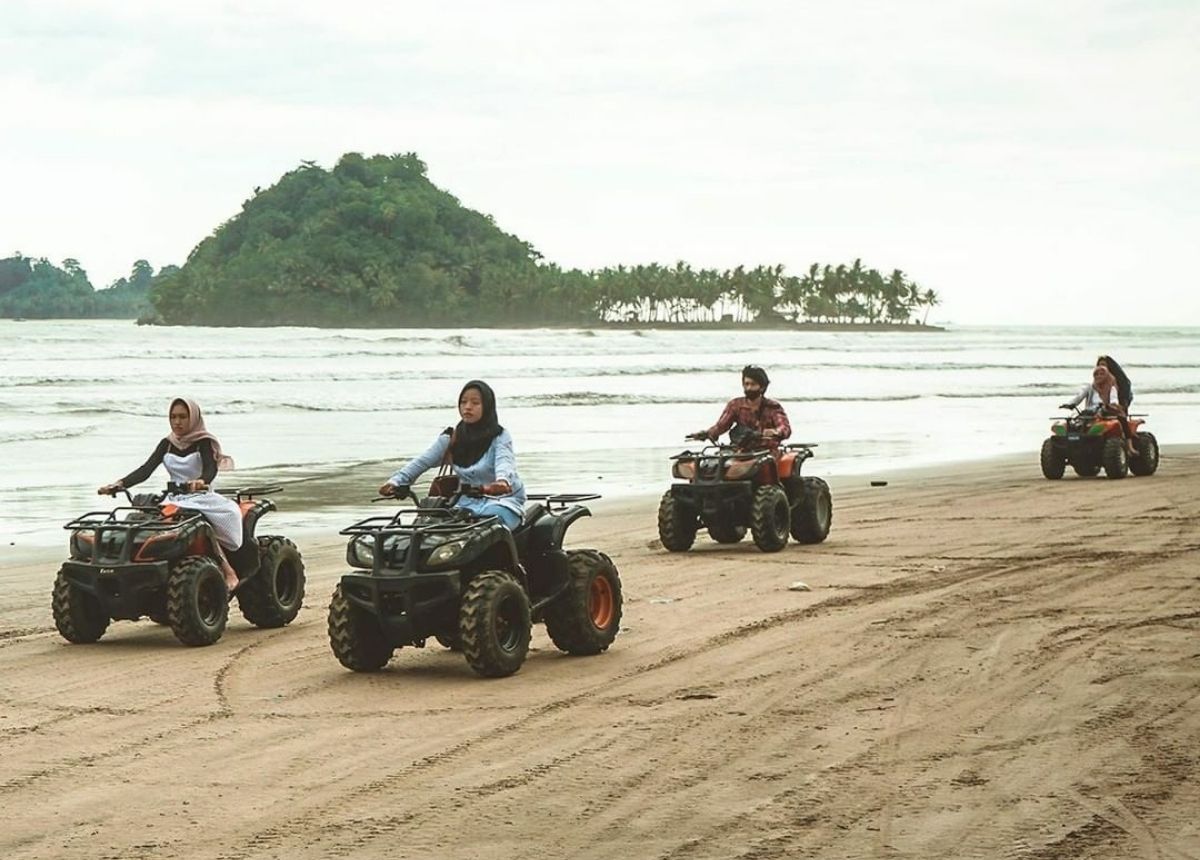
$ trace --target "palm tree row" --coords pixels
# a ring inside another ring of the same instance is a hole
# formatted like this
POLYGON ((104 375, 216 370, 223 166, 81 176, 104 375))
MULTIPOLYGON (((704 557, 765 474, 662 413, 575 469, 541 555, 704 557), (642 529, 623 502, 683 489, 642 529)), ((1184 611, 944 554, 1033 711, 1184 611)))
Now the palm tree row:
POLYGON ((782 265, 727 270, 693 269, 683 260, 671 268, 656 264, 612 267, 589 272, 597 315, 604 321, 693 323, 727 321, 737 322, 768 321, 862 323, 911 323, 923 309, 922 324, 940 300, 934 289, 923 290, 898 269, 886 277, 874 269, 866 269, 858 258, 850 265, 824 266, 814 263, 803 277, 787 276, 782 265))

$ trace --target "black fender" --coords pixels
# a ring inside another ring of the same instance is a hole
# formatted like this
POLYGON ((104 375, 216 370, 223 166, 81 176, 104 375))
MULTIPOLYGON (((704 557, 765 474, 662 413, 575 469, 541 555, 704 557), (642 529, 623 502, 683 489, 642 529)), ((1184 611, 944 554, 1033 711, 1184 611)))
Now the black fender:
POLYGON ((537 519, 530 528, 527 546, 527 553, 544 553, 550 550, 561 548, 566 530, 578 519, 591 515, 590 510, 584 505, 574 505, 560 512, 548 513, 537 519))
POLYGON ((243 542, 255 542, 257 521, 265 514, 278 508, 271 499, 255 499, 252 507, 248 508, 243 515, 243 542))
POLYGON ((493 532, 487 536, 490 540, 488 546, 465 563, 472 569, 503 570, 513 575, 524 587, 528 586, 524 569, 520 562, 520 558, 512 532, 506 527, 497 523, 493 528, 493 532))

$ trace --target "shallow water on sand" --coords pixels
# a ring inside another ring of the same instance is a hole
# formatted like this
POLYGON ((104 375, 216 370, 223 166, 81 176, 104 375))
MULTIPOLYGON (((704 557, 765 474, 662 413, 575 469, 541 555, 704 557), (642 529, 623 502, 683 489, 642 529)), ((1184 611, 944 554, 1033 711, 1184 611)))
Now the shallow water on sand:
POLYGON ((1037 477, 1037 449, 1058 404, 1086 383, 1097 353, 1113 354, 1134 380, 1134 411, 1151 413, 1148 424, 1163 444, 1200 441, 1195 409, 1200 402, 1200 329, 958 328, 943 332, 874 332, 545 330, 412 330, 140 328, 123 321, 0 321, 0 536, 6 545, 52 544, 63 539, 60 525, 75 513, 109 506, 93 490, 139 465, 166 431, 166 405, 175 395, 194 398, 238 467, 218 482, 226 487, 277 480, 290 483, 276 519, 279 530, 351 520, 366 507, 380 481, 457 419, 454 402, 464 380, 482 377, 496 389, 501 421, 515 436, 521 473, 532 491, 597 491, 609 497, 658 491, 670 482, 667 456, 682 448, 684 434, 712 424, 726 399, 739 393, 739 368, 751 361, 769 369, 772 395, 783 402, 794 426, 793 440, 820 444, 805 471, 829 477, 1029 452, 1031 477, 1037 477))

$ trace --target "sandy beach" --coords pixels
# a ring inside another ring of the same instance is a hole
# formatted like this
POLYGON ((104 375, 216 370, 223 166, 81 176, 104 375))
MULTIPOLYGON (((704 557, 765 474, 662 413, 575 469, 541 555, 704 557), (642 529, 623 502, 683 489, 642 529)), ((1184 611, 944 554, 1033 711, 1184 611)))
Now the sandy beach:
POLYGON ((887 475, 888 487, 871 488, 865 476, 834 482, 834 526, 827 543, 771 554, 699 540, 690 554, 668 555, 656 542, 653 499, 599 505, 596 516, 571 528, 569 543, 608 551, 621 570, 626 596, 623 630, 608 654, 567 658, 535 627, 531 658, 517 675, 497 682, 477 679, 459 656, 438 647, 401 650, 381 674, 353 675, 334 660, 326 638, 326 603, 343 566, 343 543, 334 534, 298 537, 309 570, 305 609, 288 629, 257 631, 233 611, 225 638, 210 648, 186 648, 150 621, 115 623, 98 645, 68 645, 53 630, 48 596, 61 551, 0 555, 0 854, 12 858, 597 858, 1200 858, 1200 449, 1167 448, 1158 474, 1150 478, 1044 481, 1033 456, 887 475))

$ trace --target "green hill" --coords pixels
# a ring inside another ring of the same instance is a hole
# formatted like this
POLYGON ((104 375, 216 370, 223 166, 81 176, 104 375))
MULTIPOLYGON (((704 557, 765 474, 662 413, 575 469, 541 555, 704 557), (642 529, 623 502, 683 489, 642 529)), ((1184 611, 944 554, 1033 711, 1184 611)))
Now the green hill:
POLYGON ((398 326, 542 321, 546 318, 545 308, 523 306, 511 285, 541 282, 538 255, 530 245, 500 230, 488 216, 461 206, 455 198, 428 181, 425 164, 414 154, 369 157, 349 152, 330 172, 306 162, 244 203, 242 211, 199 244, 179 270, 156 284, 153 301, 163 323, 265 325, 296 324, 398 326))

